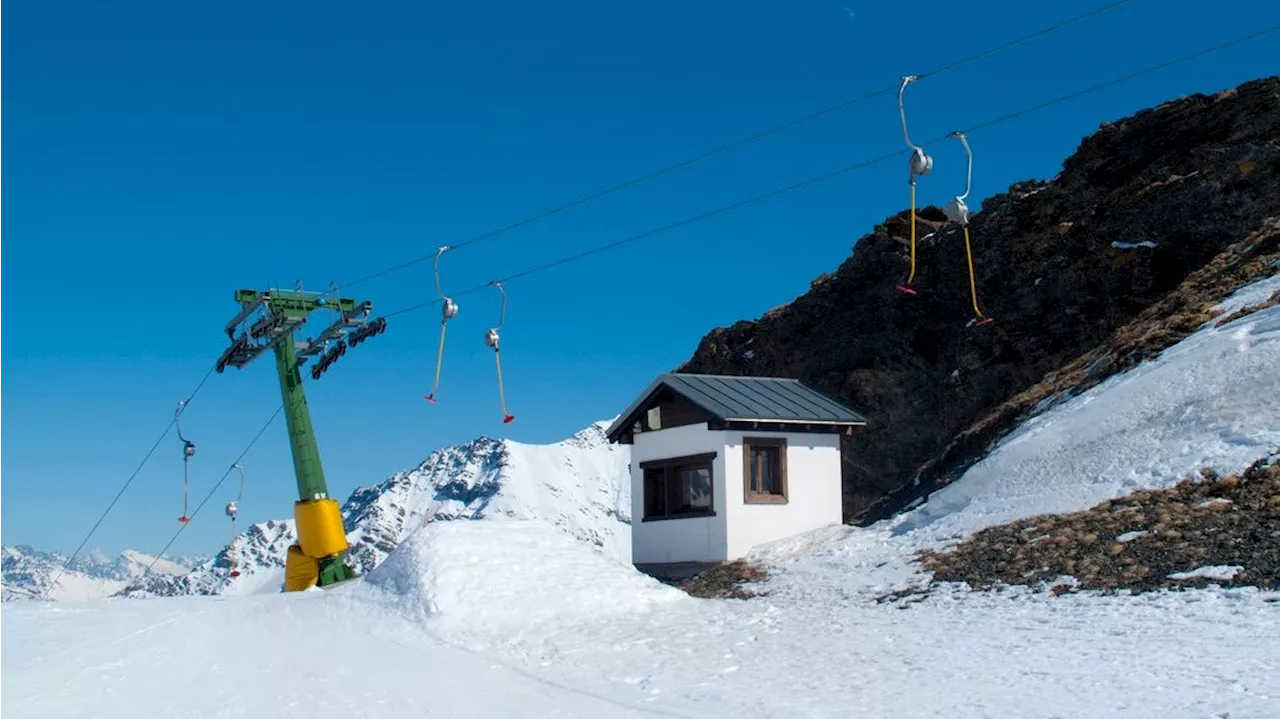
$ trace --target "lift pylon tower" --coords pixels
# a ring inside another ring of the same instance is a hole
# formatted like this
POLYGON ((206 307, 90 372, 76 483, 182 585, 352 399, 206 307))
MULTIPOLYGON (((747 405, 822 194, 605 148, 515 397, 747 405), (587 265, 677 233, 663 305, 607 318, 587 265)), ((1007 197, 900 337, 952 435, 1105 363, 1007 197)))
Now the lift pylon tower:
POLYGON ((312 357, 319 356, 310 373, 317 380, 352 346, 386 330, 385 317, 369 321, 372 302, 330 297, 324 293, 274 289, 263 291, 242 289, 235 292, 235 299, 243 308, 225 327, 231 344, 220 357, 215 368, 220 374, 229 366, 242 369, 270 349, 274 352, 295 470, 299 498, 294 507, 299 542, 289 548, 286 560, 285 590, 294 592, 315 585, 322 587, 356 577, 355 571, 344 562, 348 547, 338 502, 329 497, 299 369, 312 357), (338 316, 316 338, 299 341, 293 337, 315 311, 333 311, 338 316))

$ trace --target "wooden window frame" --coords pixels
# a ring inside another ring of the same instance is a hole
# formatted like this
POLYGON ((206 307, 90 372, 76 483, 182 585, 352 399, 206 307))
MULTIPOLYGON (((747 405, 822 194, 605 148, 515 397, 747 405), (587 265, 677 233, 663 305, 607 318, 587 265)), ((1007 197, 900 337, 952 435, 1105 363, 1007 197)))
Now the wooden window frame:
POLYGON ((640 462, 641 478, 640 488, 642 495, 642 522, 679 520, 681 519, 715 517, 715 469, 714 462, 719 452, 706 453, 648 460, 640 462), (680 513, 678 514, 666 513, 658 515, 649 515, 647 505, 648 493, 646 473, 650 470, 657 469, 664 470, 664 484, 669 481, 671 469, 706 469, 710 476, 710 508, 705 511, 680 513))
POLYGON ((787 438, 771 437, 743 437, 742 446, 744 503, 770 505, 789 504, 789 491, 787 467, 787 438), (751 451, 753 447, 774 447, 778 449, 779 466, 778 471, 781 488, 781 494, 766 492, 753 492, 751 488, 751 451))

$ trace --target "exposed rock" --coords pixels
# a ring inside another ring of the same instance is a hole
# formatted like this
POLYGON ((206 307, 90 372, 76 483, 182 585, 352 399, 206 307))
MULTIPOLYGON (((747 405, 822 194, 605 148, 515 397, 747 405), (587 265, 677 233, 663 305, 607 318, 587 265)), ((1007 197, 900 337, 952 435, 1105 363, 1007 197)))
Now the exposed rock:
POLYGON ((981 530, 947 551, 927 551, 920 554, 922 568, 933 573, 932 582, 963 582, 978 590, 1011 585, 1050 586, 1055 594, 1081 590, 1128 590, 1133 592, 1206 586, 1210 582, 1226 586, 1248 585, 1268 589, 1280 586, 1280 458, 1280 450, 1256 462, 1242 473, 1223 478, 1208 470, 1165 490, 1144 490, 1072 514, 1039 516, 981 530))
MULTIPOLYGON (((850 521, 871 521, 895 511, 966 466, 1010 427, 1024 407, 998 412, 998 422, 983 418, 1110 338, 1117 331, 1166 298, 1192 274, 1217 258, 1228 268, 1235 267, 1220 256, 1230 247, 1273 247, 1274 235, 1245 239, 1280 213, 1280 77, 1269 77, 1218 94, 1190 96, 1106 125, 1084 140, 1053 181, 1027 181, 987 200, 970 220, 980 307, 996 321, 984 327, 973 327, 962 235, 936 206, 918 211, 916 297, 895 292, 907 274, 909 222, 906 210, 889 218, 856 243, 854 254, 833 273, 819 278, 805 295, 755 321, 744 321, 708 333, 681 371, 797 377, 869 414, 870 424, 845 441, 845 516, 850 521)), ((1094 382, 1134 362, 1133 356, 1112 352, 1093 357, 1084 375, 1094 382)), ((1230 292, 1247 274, 1233 271, 1213 291, 1230 292)), ((1189 316, 1163 329, 1168 338, 1186 331, 1195 318, 1189 316)), ((1263 264, 1250 271, 1275 274, 1277 267, 1263 264)), ((1160 305, 1156 313, 1183 309, 1176 303, 1160 305)), ((1159 349, 1163 340, 1154 336, 1146 345, 1159 349)))
POLYGON ((767 578, 767 573, 760 565, 742 560, 714 564, 690 578, 674 584, 692 596, 704 598, 731 598, 746 599, 764 595, 762 590, 749 589, 745 586, 762 582, 767 578))

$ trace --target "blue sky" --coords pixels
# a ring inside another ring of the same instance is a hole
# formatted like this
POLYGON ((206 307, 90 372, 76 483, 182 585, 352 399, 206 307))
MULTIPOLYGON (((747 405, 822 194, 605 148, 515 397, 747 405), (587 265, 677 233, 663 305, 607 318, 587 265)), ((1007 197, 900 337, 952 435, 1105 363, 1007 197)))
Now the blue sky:
MULTIPOLYGON (((7 100, 3 374, 6 387, 3 542, 72 551, 222 348, 235 288, 343 283, 884 86, 1105 3, 868 3, 834 2, 654 3, 306 3, 36 3, 10 8, 4 80, 7 100)), ((431 449, 485 434, 529 442, 552 442, 620 411, 653 376, 685 361, 705 332, 789 301, 847 257, 855 240, 908 200, 903 158, 510 283, 503 358, 513 425, 501 424, 491 353, 481 343, 499 308, 497 291, 468 294, 450 328, 439 405, 423 402, 433 378, 439 315, 435 307, 393 318, 386 333, 354 350, 308 391, 331 493, 338 497, 418 463, 431 449)), ((445 256, 445 289, 455 291, 902 147, 893 93, 731 153, 445 256)), ((1144 0, 910 87, 912 137, 929 139, 1275 23, 1280 11, 1264 0, 1219 4, 1144 0)), ((1184 94, 1215 91, 1278 70, 1263 39, 974 134, 974 198, 982 199, 1023 178, 1047 178, 1098 124, 1184 94)), ((183 429, 199 445, 192 466, 192 504, 209 489, 280 402, 270 358, 214 377, 183 415, 183 429)), ((89 545, 157 551, 179 525, 182 463, 179 439, 171 432, 89 545)), ((291 517, 295 489, 282 419, 249 454, 241 521, 291 517)), ((380 314, 434 298, 430 261, 352 288, 380 314)), ((235 493, 229 481, 174 546, 175 551, 215 551, 229 532, 221 505, 235 493)), ((963 150, 954 143, 937 148, 935 171, 920 185, 921 202, 942 203, 963 189, 963 150)))

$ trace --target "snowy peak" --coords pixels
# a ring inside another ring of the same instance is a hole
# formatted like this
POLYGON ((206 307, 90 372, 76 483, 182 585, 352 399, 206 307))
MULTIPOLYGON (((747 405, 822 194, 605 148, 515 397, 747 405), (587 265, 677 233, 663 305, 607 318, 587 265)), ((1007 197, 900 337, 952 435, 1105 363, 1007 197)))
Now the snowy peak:
POLYGON ((434 521, 489 519, 542 520, 620 560, 629 558, 629 541, 625 540, 629 506, 628 449, 608 443, 604 431, 609 422, 596 422, 566 440, 545 446, 484 438, 434 451, 415 470, 393 476, 379 485, 355 490, 344 509, 354 563, 364 572, 376 566, 415 529, 434 521))
POLYGON ((151 571, 169 575, 177 575, 184 574, 192 568, 175 560, 160 559, 134 550, 125 549, 121 554, 115 565, 120 579, 131 579, 141 576, 154 561, 154 566, 151 571))
POLYGON ((288 547, 297 540, 294 520, 269 520, 251 525, 237 536, 233 545, 223 548, 219 553, 187 571, 168 573, 159 572, 160 565, 139 584, 135 579, 120 590, 118 596, 129 597, 141 597, 220 594, 238 586, 256 584, 262 577, 282 568, 288 547), (240 572, 240 577, 231 577, 232 569, 240 572))
POLYGON ((498 475, 507 462, 507 447, 505 442, 482 436, 471 442, 435 450, 414 470, 397 474, 377 485, 356 489, 346 503, 343 513, 352 546, 351 557, 358 570, 366 571, 377 565, 414 529, 424 525, 426 517, 437 512, 441 500, 451 502, 456 506, 474 508, 470 516, 463 512, 444 512, 438 519, 473 518, 475 510, 482 509, 499 490, 498 475))
MULTIPOLYGON (((403 541, 427 523, 459 520, 538 521, 590 546, 613 561, 629 562, 629 447, 610 444, 604 434, 611 421, 596 422, 562 441, 544 446, 485 437, 433 451, 415 469, 393 475, 377 485, 356 488, 341 509, 350 547, 349 562, 362 575, 380 565, 403 541)), ((153 572, 141 585, 131 584, 121 591, 119 596, 142 597, 256 591, 281 572, 288 546, 297 540, 293 520, 276 520, 250 526, 233 544, 188 572, 153 572), (230 577, 233 558, 241 576, 230 577)))

